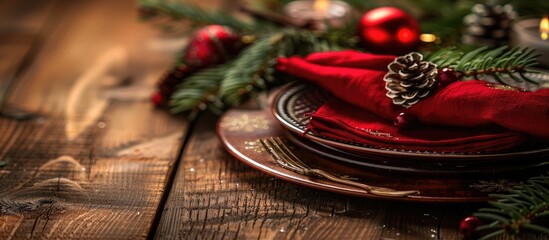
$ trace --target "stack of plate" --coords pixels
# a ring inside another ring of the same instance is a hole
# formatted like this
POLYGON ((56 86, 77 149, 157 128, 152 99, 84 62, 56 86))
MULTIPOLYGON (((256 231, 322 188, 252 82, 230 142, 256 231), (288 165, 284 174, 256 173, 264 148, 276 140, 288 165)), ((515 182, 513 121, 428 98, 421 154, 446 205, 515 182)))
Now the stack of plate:
POLYGON ((394 149, 388 149, 332 139, 305 131, 309 118, 307 114, 313 113, 326 101, 332 97, 329 93, 317 87, 301 83, 293 83, 280 90, 273 100, 272 110, 276 118, 286 131, 286 137, 300 147, 316 154, 338 161, 378 170, 407 173, 444 175, 453 174, 481 174, 502 173, 524 169, 540 167, 546 164, 544 161, 549 154, 549 146, 530 142, 518 148, 502 153, 484 153, 466 154, 444 153, 432 151, 410 151, 394 149))

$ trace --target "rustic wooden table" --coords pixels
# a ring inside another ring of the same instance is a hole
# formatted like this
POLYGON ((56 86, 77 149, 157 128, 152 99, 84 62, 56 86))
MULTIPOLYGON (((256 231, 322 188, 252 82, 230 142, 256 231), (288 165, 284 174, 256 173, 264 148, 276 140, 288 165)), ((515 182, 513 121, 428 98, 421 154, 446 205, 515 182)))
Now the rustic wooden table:
MULTIPOLYGON (((67 238, 124 239, 147 238, 222 239, 227 238, 250 239, 459 239, 458 221, 480 207, 473 204, 423 204, 362 199, 311 189, 279 180, 248 167, 229 155, 223 148, 215 134, 216 116, 202 114, 196 122, 188 122, 184 116, 174 117, 151 106, 148 97, 156 81, 170 66, 174 52, 186 43, 184 38, 163 36, 157 29, 138 21, 135 1, 80 1, 0 1, 0 86, 5 112, 14 107, 38 114, 34 119, 20 120, 5 117, 0 119, 0 239, 39 238, 67 238), (9 94, 3 94, 10 84, 9 94)), ((206 1, 217 6, 217 1, 206 1)))

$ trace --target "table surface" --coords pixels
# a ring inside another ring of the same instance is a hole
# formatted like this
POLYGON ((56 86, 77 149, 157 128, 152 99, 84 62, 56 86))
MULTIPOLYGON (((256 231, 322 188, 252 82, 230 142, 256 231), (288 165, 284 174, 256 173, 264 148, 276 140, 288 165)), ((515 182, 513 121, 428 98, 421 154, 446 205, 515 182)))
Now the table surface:
MULTIPOLYGON (((190 121, 184 116, 172 116, 165 111, 153 108, 148 99, 156 81, 170 68, 174 55, 188 40, 183 36, 167 36, 150 24, 138 22, 135 1, 80 1, 0 1, 0 89, 9 91, 0 93, 6 110, 20 109, 39 115, 29 120, 0 117, 0 239, 39 238, 119 238, 124 239, 147 238, 223 239, 227 238, 250 239, 459 239, 458 224, 461 219, 478 209, 479 204, 424 204, 363 199, 316 190, 282 181, 257 171, 238 161, 226 152, 215 134, 216 115, 203 114, 195 121, 190 121)), ((215 7, 231 7, 235 5, 209 0, 205 3, 215 7)))

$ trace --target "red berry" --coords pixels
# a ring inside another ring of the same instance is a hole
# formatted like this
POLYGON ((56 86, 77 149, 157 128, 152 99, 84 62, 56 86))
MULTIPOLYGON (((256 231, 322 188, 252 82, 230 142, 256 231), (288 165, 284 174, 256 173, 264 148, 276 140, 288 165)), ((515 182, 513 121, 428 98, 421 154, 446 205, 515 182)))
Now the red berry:
POLYGON ((165 101, 165 99, 161 92, 158 91, 152 94, 150 99, 153 104, 157 107, 160 107, 164 105, 165 101))
POLYGON ((475 234, 476 228, 480 226, 481 222, 477 217, 473 216, 469 216, 461 221, 459 226, 459 230, 462 235, 467 239, 468 238, 472 238, 475 234))
POLYGON ((453 69, 451 68, 445 67, 447 68, 440 69, 438 72, 438 76, 439 86, 442 87, 446 86, 460 79, 461 78, 461 74, 453 69))
POLYGON ((394 120, 394 125, 400 128, 410 128, 417 124, 418 120, 417 119, 413 114, 407 113, 400 113, 394 120))
POLYGON ((161 94, 167 98, 172 95, 175 91, 178 84, 182 83, 185 79, 187 77, 191 75, 195 72, 195 69, 184 65, 183 66, 179 66, 172 69, 166 74, 161 78, 157 84, 157 88, 161 94))

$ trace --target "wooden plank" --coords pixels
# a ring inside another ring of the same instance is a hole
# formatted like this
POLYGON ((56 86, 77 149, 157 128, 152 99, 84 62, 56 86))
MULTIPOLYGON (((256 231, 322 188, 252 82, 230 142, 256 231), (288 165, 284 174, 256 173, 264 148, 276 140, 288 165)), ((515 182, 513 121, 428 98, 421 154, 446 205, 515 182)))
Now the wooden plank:
POLYGON ((21 71, 25 60, 29 58, 34 42, 35 37, 31 35, 9 34, 3 35, 5 36, 0 35, 0 108, 2 110, 3 102, 8 96, 6 95, 15 83, 17 73, 21 71))
POLYGON ((52 19, 52 11, 56 2, 55 0, 27 1, 6 0, 4 1, 0 1, 0 33, 5 34, 6 32, 29 33, 36 33, 43 29, 44 25, 48 19, 52 19))
POLYGON ((35 53, 39 50, 41 39, 41 34, 48 31, 50 25, 56 18, 51 16, 55 1, 50 0, 36 2, 26 1, 4 1, 0 2, 0 107, 2 114, 13 115, 18 113, 14 108, 4 103, 8 99, 13 86, 17 84, 18 76, 32 62, 35 53))
POLYGON ((130 239, 147 237, 152 226, 174 161, 178 153, 187 124, 184 120, 155 109, 149 104, 148 97, 156 80, 170 66, 172 55, 181 41, 161 37, 156 30, 137 21, 134 0, 120 1, 64 1, 56 4, 55 15, 58 20, 45 37, 43 47, 33 64, 21 76, 21 82, 11 96, 10 103, 40 114, 40 118, 27 121, 0 119, 0 160, 6 165, 0 168, 0 239, 39 238, 118 238, 130 239), (167 49, 163 46, 172 46, 175 41, 177 46, 167 49))
POLYGON ((325 239, 455 239, 458 234, 459 214, 466 216, 468 209, 462 210, 465 205, 427 204, 372 200, 345 196, 312 189, 285 182, 257 171, 241 163, 226 153, 216 136, 214 131, 216 120, 209 116, 202 116, 193 132, 183 156, 155 237, 161 239, 183 238, 188 239, 325 239))

